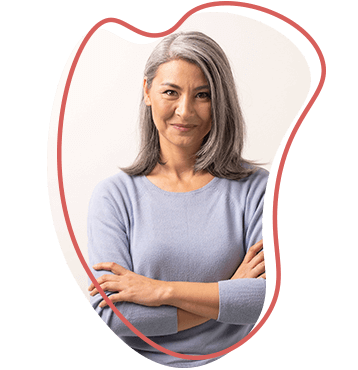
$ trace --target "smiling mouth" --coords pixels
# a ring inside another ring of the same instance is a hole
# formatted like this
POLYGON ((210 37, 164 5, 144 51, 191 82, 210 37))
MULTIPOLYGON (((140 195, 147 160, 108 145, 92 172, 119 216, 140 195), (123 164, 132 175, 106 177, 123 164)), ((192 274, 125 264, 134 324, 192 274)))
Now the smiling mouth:
POLYGON ((190 125, 176 124, 171 124, 172 127, 180 131, 188 131, 197 126, 193 125, 188 124, 190 125))

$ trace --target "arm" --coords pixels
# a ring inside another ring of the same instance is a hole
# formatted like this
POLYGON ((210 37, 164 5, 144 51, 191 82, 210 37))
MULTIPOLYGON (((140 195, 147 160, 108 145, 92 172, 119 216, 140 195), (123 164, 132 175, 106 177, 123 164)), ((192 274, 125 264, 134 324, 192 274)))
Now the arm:
MULTIPOLYGON (((263 262, 263 252, 258 254, 256 262, 262 263, 261 267, 264 279, 242 278, 219 282, 220 303, 218 321, 230 323, 241 323, 254 324, 258 319, 264 304, 266 288, 266 279, 264 260, 263 262)), ((257 242, 262 239, 262 220, 264 201, 264 197, 268 175, 268 171, 260 170, 254 174, 249 188, 247 192, 244 216, 245 234, 245 246, 247 250, 245 260, 251 260, 262 247, 257 242)))
MULTIPOLYGON (((203 323, 211 319, 218 320, 220 302, 219 287, 218 283, 171 282, 151 279, 128 270, 117 264, 113 263, 100 263, 92 267, 96 270, 104 270, 111 271, 113 275, 106 274, 97 279, 103 290, 114 292, 109 298, 114 302, 133 302, 141 305, 157 307, 163 305, 169 305, 178 308, 178 330, 184 330, 203 323)), ((261 240, 252 247, 242 263, 235 273, 231 280, 253 280, 262 279, 265 268, 263 256, 263 251, 259 252, 262 248, 263 244, 261 240)), ((99 295, 97 290, 92 283, 89 288, 91 296, 99 295)), ((253 309, 252 305, 248 304, 242 308, 243 313, 253 309)), ((107 303, 103 300, 99 305, 101 307, 106 307, 107 303)))
POLYGON ((262 238, 262 220, 265 190, 268 176, 268 172, 264 170, 258 170, 247 183, 247 187, 244 214, 244 223, 245 227, 244 242, 246 253, 245 258, 230 280, 218 281, 217 286, 214 284, 182 285, 178 286, 178 290, 174 294, 174 306, 215 319, 219 322, 242 325, 256 323, 260 315, 264 303, 266 287, 266 278, 264 256, 262 238))
MULTIPOLYGON (((262 249, 263 245, 263 241, 261 240, 249 249, 249 251, 245 256, 244 260, 230 280, 239 279, 250 279, 257 278, 266 279, 266 274, 262 272, 265 270, 264 254, 262 249)), ((209 320, 205 317, 193 314, 187 311, 182 310, 178 307, 178 331, 184 330, 203 323, 209 320)), ((218 299, 220 297, 215 297, 218 299)))
MULTIPOLYGON (((102 182, 98 185, 93 193, 89 206, 88 219, 88 242, 89 266, 105 261, 113 261, 121 265, 130 271, 132 269, 132 265, 127 236, 128 228, 126 217, 127 210, 123 201, 117 197, 118 191, 114 188, 115 184, 102 182), (116 193, 116 197, 112 196, 116 193)), ((177 333, 177 308, 168 306, 154 307, 147 307, 142 305, 129 302, 119 302, 115 305, 123 315, 139 330, 147 336, 165 335, 177 333)), ((91 296, 90 300, 93 307, 110 328, 119 336, 133 336, 135 335, 117 316, 110 307, 100 307, 99 304, 102 300, 101 295, 91 296)), ((105 274, 112 274, 107 271, 99 271, 92 269, 95 278, 98 279, 105 274)), ((111 291, 106 291, 106 295, 111 295, 111 291)))
MULTIPOLYGON (((163 282, 146 278, 125 269, 121 271, 111 271, 120 277, 113 287, 103 286, 103 289, 113 291, 111 298, 113 302, 134 302, 140 305, 153 306, 169 305, 177 307, 178 328, 183 330, 202 323, 211 318, 223 322, 235 324, 252 324, 256 322, 261 311, 265 295, 265 280, 255 278, 264 273, 263 253, 257 255, 255 251, 252 255, 262 270, 257 276, 245 278, 238 273, 241 266, 231 279, 214 283, 163 282)), ((261 236, 261 223, 263 203, 263 195, 266 183, 257 189, 262 192, 259 197, 249 193, 245 215, 245 219, 250 220, 245 228, 246 234, 245 245, 249 246, 261 236), (250 202, 251 197, 256 201, 250 202)), ((104 277, 98 281, 101 285, 109 283, 111 279, 104 277)), ((106 264, 101 264, 96 269, 111 270, 106 264)), ((251 187, 256 190, 256 185, 251 187)), ((242 265, 245 265, 246 257, 242 265)), ((95 290, 91 294, 96 295, 95 290)), ((247 256, 251 255, 249 250, 247 256)))
MULTIPOLYGON (((218 320, 220 303, 219 283, 204 283, 170 282, 168 285, 168 297, 165 304, 171 305, 201 316, 213 319, 218 320)), ((250 248, 242 263, 229 281, 231 285, 238 284, 232 281, 242 279, 242 281, 249 282, 249 286, 255 280, 265 278, 265 266, 263 250, 263 241, 261 240, 250 248)), ((248 302, 241 302, 242 311, 255 308, 248 302)), ((243 292, 238 291, 233 295, 237 297, 237 293, 242 294, 243 292)), ((241 296, 238 300, 242 300, 241 296)), ((262 281, 259 283, 262 285, 262 281)))
POLYGON ((181 309, 206 318, 217 320, 219 309, 219 294, 218 283, 206 283, 184 282, 168 282, 168 296, 165 302, 167 304, 181 309))
POLYGON ((192 312, 185 311, 177 307, 178 332, 203 324, 211 319, 202 316, 191 313, 192 312))

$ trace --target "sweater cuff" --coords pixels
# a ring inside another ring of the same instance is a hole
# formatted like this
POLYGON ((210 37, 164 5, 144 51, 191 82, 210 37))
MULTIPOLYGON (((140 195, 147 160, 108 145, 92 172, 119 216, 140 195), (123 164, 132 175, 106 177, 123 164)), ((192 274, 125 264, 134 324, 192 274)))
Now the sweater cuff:
POLYGON ((266 283, 265 279, 237 279, 231 280, 219 281, 219 313, 217 321, 232 324, 241 325, 254 324, 258 319, 263 307, 265 297, 266 283))
MULTIPOLYGON (((178 332, 177 311, 177 307, 170 306, 148 307, 126 302, 122 302, 120 305, 119 310, 130 323, 143 334, 147 336, 157 336, 174 334, 178 332)), ((115 332, 120 336, 131 336, 135 334, 114 314, 118 327, 113 329, 113 325, 110 325, 115 332)))
POLYGON ((147 317, 142 324, 137 318, 138 324, 137 329, 139 329, 144 335, 149 336, 160 336, 165 335, 176 334, 178 331, 177 312, 177 308, 172 306, 161 306, 157 307, 146 307, 151 320, 149 321, 147 317))

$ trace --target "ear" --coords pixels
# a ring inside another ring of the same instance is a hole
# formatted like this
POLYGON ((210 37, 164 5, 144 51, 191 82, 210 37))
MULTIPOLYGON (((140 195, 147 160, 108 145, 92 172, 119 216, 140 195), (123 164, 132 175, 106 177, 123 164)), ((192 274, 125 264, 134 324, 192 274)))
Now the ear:
POLYGON ((146 78, 145 77, 143 84, 144 100, 144 101, 147 106, 151 106, 150 96, 149 95, 149 91, 146 78))

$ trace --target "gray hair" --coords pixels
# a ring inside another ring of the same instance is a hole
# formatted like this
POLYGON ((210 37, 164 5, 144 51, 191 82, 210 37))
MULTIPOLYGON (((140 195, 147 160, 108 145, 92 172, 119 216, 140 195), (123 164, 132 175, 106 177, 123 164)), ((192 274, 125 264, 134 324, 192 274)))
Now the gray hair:
MULTIPOLYGON (((216 177, 240 180, 255 171, 254 162, 242 159, 242 152, 244 141, 245 126, 231 69, 230 64, 224 52, 216 42, 206 35, 200 32, 182 32, 169 35, 162 40, 153 51, 146 64, 144 73, 149 90, 160 65, 173 60, 182 59, 200 67, 205 76, 210 88, 212 117, 211 131, 204 137, 200 150, 196 153, 196 161, 194 167, 194 172, 205 170, 216 177)), ((151 107, 145 104, 143 94, 140 107, 140 123, 141 139, 140 152, 132 165, 121 170, 132 176, 139 175, 148 175, 158 163, 165 165, 161 162, 160 153, 159 134, 153 121, 151 107)))

